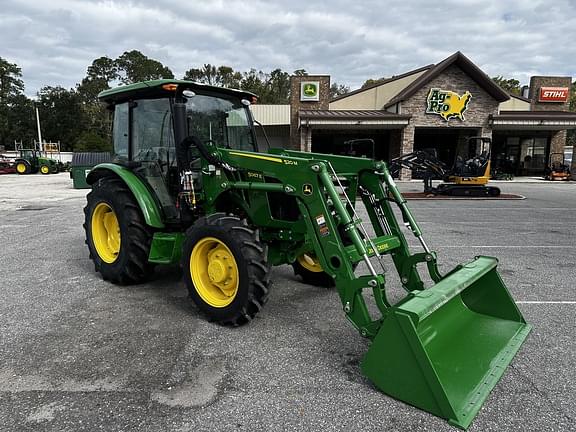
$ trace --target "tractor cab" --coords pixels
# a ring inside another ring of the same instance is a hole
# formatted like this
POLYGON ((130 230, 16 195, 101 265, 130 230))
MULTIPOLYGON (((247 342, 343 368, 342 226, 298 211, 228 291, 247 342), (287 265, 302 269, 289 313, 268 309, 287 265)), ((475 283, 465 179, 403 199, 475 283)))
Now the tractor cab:
POLYGON ((247 92, 216 88, 188 81, 158 80, 121 87, 103 92, 100 97, 113 113, 113 140, 114 144, 113 161, 128 168, 147 183, 154 192, 168 221, 179 224, 182 214, 192 199, 196 201, 201 196, 201 169, 214 169, 214 163, 210 163, 210 157, 202 158, 203 153, 209 155, 221 148, 256 152, 256 141, 249 104, 256 96, 247 92))

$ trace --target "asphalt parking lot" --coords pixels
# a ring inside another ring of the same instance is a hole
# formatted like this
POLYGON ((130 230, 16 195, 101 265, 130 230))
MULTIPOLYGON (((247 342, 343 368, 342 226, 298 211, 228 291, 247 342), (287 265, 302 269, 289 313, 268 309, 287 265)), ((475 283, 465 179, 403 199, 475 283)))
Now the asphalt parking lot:
MULTIPOLYGON (((206 322, 189 301, 177 268, 161 268, 150 283, 122 288, 100 280, 89 260, 82 227, 85 190, 73 190, 67 173, 48 176, 0 175, 0 430, 5 431, 341 431, 456 431, 444 421, 378 392, 361 374, 358 365, 368 345, 348 324, 334 290, 307 286, 297 281, 288 265, 273 269, 274 288, 268 304, 251 324, 234 330, 206 322)), ((444 271, 479 254, 499 257, 499 271, 528 322, 535 328, 480 412, 469 431, 575 431, 576 395, 576 183, 503 183, 502 191, 523 194, 527 200, 507 201, 413 201, 409 202, 431 248, 437 250, 444 271)), ((420 183, 402 184, 402 190, 421 190, 420 183)))

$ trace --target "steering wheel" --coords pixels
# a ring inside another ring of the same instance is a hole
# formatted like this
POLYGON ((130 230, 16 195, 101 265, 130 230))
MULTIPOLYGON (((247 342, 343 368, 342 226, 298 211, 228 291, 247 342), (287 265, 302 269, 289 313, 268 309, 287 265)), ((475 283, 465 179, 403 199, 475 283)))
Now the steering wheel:
POLYGON ((220 166, 222 165, 217 147, 212 140, 202 142, 197 136, 191 135, 184 139, 181 145, 186 148, 193 146, 197 148, 201 156, 211 164, 213 165, 220 166))

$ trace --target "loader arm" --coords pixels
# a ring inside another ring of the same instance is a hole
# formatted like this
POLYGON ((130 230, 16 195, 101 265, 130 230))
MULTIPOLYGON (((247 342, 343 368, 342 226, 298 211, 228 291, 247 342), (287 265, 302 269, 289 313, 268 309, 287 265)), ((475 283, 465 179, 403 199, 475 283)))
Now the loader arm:
POLYGON ((214 182, 223 190, 274 192, 294 197, 305 227, 305 233, 299 249, 311 247, 325 272, 334 279, 345 315, 361 335, 371 340, 372 344, 362 363, 362 371, 385 393, 449 420, 454 425, 466 430, 532 328, 525 321, 496 270, 497 259, 489 257, 477 257, 469 263, 457 266, 444 276, 438 271, 436 253, 430 250, 423 238, 421 230, 383 162, 359 158, 278 151, 268 154, 221 150, 222 161, 239 172, 249 170, 263 173, 262 178, 274 177, 277 181, 237 181, 228 176, 226 180, 214 182), (386 296, 386 272, 384 261, 386 255, 390 255, 407 295, 393 305, 386 296), (422 252, 412 253, 392 208, 392 203, 399 209, 404 224, 419 241, 422 252), (354 208, 357 194, 363 200, 373 229, 367 229, 368 221, 361 221, 354 208), (416 266, 424 262, 433 285, 426 288, 416 266), (370 291, 380 313, 374 317, 364 301, 370 291), (368 272, 358 275, 354 265, 363 261, 368 272), (345 245, 344 236, 351 244, 345 245))

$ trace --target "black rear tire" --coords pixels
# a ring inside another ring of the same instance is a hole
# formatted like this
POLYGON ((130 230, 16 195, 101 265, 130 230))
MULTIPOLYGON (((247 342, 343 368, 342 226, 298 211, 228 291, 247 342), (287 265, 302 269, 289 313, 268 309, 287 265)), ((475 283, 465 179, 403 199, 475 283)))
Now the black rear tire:
POLYGON ((87 204, 84 209, 85 217, 84 227, 86 235, 86 243, 89 249, 90 257, 94 263, 96 272, 101 273, 103 279, 121 285, 140 283, 146 280, 153 270, 153 265, 148 262, 148 258, 153 234, 152 230, 146 224, 141 211, 132 193, 123 181, 117 178, 106 177, 99 180, 92 186, 92 190, 87 196, 87 204), (99 204, 109 207, 115 214, 119 228, 120 238, 120 243, 116 258, 112 263, 100 256, 94 242, 94 233, 92 223, 95 210, 99 204))
POLYGON ((29 162, 25 160, 17 160, 15 164, 16 169, 17 173, 21 175, 30 174, 32 170, 31 166, 29 162))
POLYGON ((295 275, 302 277, 302 282, 306 284, 320 287, 331 288, 335 286, 334 279, 324 271, 313 271, 307 268, 300 263, 297 258, 292 264, 295 275))
POLYGON ((493 197, 497 197, 500 196, 501 192, 499 188, 495 187, 488 187, 488 194, 493 197))
POLYGON ((271 285, 270 276, 270 267, 267 261, 267 247, 259 238, 258 230, 250 227, 246 221, 236 216, 223 213, 216 213, 197 220, 187 231, 183 246, 182 263, 184 279, 192 300, 209 320, 225 325, 238 326, 250 322, 262 308, 267 301, 271 285), (221 285, 221 280, 215 282, 208 278, 207 271, 202 271, 210 268, 211 254, 217 248, 223 248, 231 254, 233 260, 228 256, 228 262, 234 261, 229 268, 238 282, 235 291, 218 291, 217 283, 221 285), (205 274, 204 281, 201 274, 205 274), (205 249, 202 245, 207 245, 205 249))

